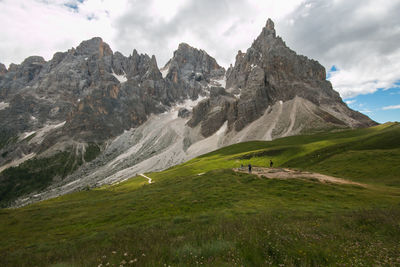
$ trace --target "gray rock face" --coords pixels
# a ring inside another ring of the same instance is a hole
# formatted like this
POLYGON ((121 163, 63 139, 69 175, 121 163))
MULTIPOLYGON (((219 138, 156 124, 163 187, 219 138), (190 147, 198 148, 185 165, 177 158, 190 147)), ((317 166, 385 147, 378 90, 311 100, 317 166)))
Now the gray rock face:
POLYGON ((178 117, 182 118, 186 118, 190 117, 191 113, 189 110, 185 108, 180 108, 182 109, 179 109, 178 113, 178 117))
POLYGON ((5 65, 1 63, 0 64, 0 76, 1 76, 7 73, 7 69, 5 65))
POLYGON ((91 39, 90 40, 84 41, 78 46, 74 52, 76 56, 77 55, 90 56, 96 55, 100 58, 106 56, 111 56, 113 53, 108 44, 104 43, 102 39, 99 37, 95 37, 91 39))
POLYGON ((191 80, 200 81, 204 80, 208 81, 212 78, 217 78, 223 76, 225 73, 225 69, 218 65, 215 59, 208 55, 205 51, 194 48, 185 43, 181 43, 178 48, 174 53, 173 58, 165 65, 169 67, 169 71, 167 75, 172 81, 177 81, 182 79, 186 81, 193 81, 191 80))
POLYGON ((165 72, 165 79, 168 83, 174 94, 181 98, 185 98, 188 97, 192 99, 196 99, 198 95, 204 91, 213 80, 218 80, 223 78, 225 74, 225 70, 223 67, 219 66, 215 59, 208 55, 205 51, 194 48, 182 42, 174 53, 173 58, 169 60, 162 70, 165 72))
MULTIPOLYGON (((0 114, 8 118, 0 123, 3 130, 11 131, 11 135, 18 135, 25 131, 38 129, 48 123, 55 121, 59 122, 67 121, 59 135, 66 136, 85 142, 102 142, 121 133, 125 130, 139 125, 145 121, 148 114, 162 112, 168 106, 175 101, 175 96, 168 93, 167 87, 157 66, 156 58, 145 55, 139 55, 135 49, 130 57, 124 57, 120 52, 113 53, 109 46, 97 37, 83 42, 76 48, 63 53, 56 53, 50 61, 46 63, 42 57, 29 57, 20 65, 13 64, 0 81, 0 100, 11 103, 10 108, 0 114), (26 103, 33 102, 29 106, 17 105, 12 103, 19 103, 20 98, 24 98, 26 103), (37 118, 30 122, 30 116, 37 118)), ((54 144, 51 142, 45 142, 47 147, 54 144)))
POLYGON ((200 124, 201 133, 204 137, 208 137, 215 133, 223 125, 225 121, 232 120, 232 116, 235 116, 236 101, 235 97, 231 94, 226 92, 224 88, 220 87, 212 87, 210 91, 210 98, 202 101, 193 109, 193 114, 191 120, 188 121, 188 125, 191 127, 195 127, 200 124))

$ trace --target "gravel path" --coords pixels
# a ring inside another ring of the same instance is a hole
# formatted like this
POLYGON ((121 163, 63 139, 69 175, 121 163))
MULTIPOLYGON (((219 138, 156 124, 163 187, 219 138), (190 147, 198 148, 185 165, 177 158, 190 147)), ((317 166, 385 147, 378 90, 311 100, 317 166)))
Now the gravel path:
MULTIPOLYGON (((256 167, 252 167, 252 174, 265 178, 286 179, 294 179, 309 178, 316 179, 323 183, 328 183, 326 182, 341 184, 351 184, 366 187, 366 185, 359 183, 340 178, 330 176, 321 174, 304 171, 295 170, 286 168, 272 168, 256 167)), ((234 168, 233 170, 236 172, 248 173, 248 167, 242 168, 234 168)))
POLYGON ((138 174, 141 176, 147 179, 148 179, 148 183, 151 184, 152 183, 152 179, 147 176, 143 174, 138 174))

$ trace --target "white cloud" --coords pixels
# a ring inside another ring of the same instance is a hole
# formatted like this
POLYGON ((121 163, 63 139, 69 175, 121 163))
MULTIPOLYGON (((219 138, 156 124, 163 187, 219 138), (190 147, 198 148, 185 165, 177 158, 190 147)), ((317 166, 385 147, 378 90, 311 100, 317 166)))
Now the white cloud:
POLYGON ((267 0, 262 1, 256 0, 177 0, 173 1, 157 0, 58 0, 0 0, 0 9, 3 13, 0 17, 0 62, 7 64, 12 62, 19 63, 25 58, 31 55, 40 55, 49 60, 56 51, 64 51, 91 37, 100 36, 108 43, 114 51, 120 51, 128 56, 135 48, 141 53, 155 54, 160 66, 164 65, 180 42, 186 42, 194 46, 205 50, 225 67, 234 61, 238 49, 245 51, 260 32, 269 16, 274 20, 277 31, 291 48, 297 52, 320 61, 328 70, 334 64, 339 70, 330 73, 330 81, 343 98, 351 98, 360 94, 372 93, 379 88, 389 88, 400 79, 400 40, 400 1, 386 0, 377 1, 371 0, 325 0, 321 1, 307 0, 289 0, 285 1, 267 0))
POLYGON ((392 105, 390 106, 386 106, 381 109, 383 110, 389 110, 400 109, 400 105, 392 105))
POLYGON ((356 0, 338 1, 333 0, 315 1, 308 0, 282 21, 281 33, 289 46, 299 53, 306 55, 319 61, 328 69, 334 65, 338 67, 338 71, 332 72, 330 79, 335 90, 339 92, 343 98, 350 98, 362 94, 374 93, 378 88, 387 89, 394 86, 400 77, 400 17, 400 2, 388 0, 376 1, 372 0, 360 1, 356 0))
POLYGON ((172 56, 172 52, 177 48, 179 43, 186 42, 194 46, 205 50, 216 58, 221 65, 227 66, 234 61, 238 49, 245 50, 250 46, 252 41, 260 32, 268 17, 279 20, 297 8, 304 0, 275 1, 271 0, 262 1, 254 0, 224 0, 220 1, 208 0, 199 1, 193 0, 178 0, 174 1, 156 0, 87 0, 83 1, 73 0, 1 0, 0 5, 2 12, 0 22, 3 26, 0 31, 0 62, 7 64, 12 62, 19 63, 30 55, 43 55, 48 61, 56 51, 64 51, 91 37, 99 36, 109 43, 112 49, 128 55, 135 49, 142 53, 155 54, 160 65, 164 64, 172 56))
POLYGON ((353 104, 357 101, 355 100, 348 100, 344 102, 348 105, 349 105, 353 104))
POLYGON ((329 79, 332 83, 335 90, 339 92, 343 98, 351 98, 361 94, 366 94, 375 92, 378 88, 387 89, 391 88, 398 80, 400 76, 400 54, 399 55, 395 55, 391 58, 389 63, 385 63, 381 61, 371 62, 374 60, 372 59, 361 60, 360 64, 355 64, 345 69, 339 69, 334 72, 330 72, 331 76, 329 79))
POLYGON ((157 19, 157 18, 164 21, 169 21, 175 17, 182 7, 188 4, 190 2, 187 0, 176 0, 172 1, 158 0, 153 0, 153 2, 150 2, 150 9, 153 16, 157 19))
POLYGON ((216 58, 219 63, 225 67, 234 62, 238 50, 245 51, 260 33, 268 17, 278 20, 291 12, 303 2, 302 0, 277 1, 271 0, 264 1, 252 0, 224 0, 220 1, 208 0, 197 1, 193 0, 180 0, 171 7, 173 11, 166 17, 167 9, 161 5, 155 9, 154 0, 152 5, 137 3, 135 7, 133 4, 129 10, 115 22, 117 31, 118 49, 125 53, 129 53, 133 47, 140 51, 156 55, 159 65, 164 65, 181 42, 185 42, 195 47, 203 49, 216 58))
POLYGON ((0 9, 3 13, 0 17, 0 23, 2 27, 0 31, 0 62, 8 64, 12 62, 19 63, 25 58, 32 55, 39 55, 44 56, 47 60, 51 58, 54 53, 58 51, 65 51, 73 46, 77 46, 82 40, 88 39, 94 36, 100 36, 107 41, 111 40, 113 35, 112 25, 110 23, 110 14, 103 8, 107 8, 106 1, 96 0, 85 1, 83 4, 77 2, 79 7, 79 12, 64 5, 74 3, 74 1, 47 1, 25 0, 4 0, 0 2, 0 9))

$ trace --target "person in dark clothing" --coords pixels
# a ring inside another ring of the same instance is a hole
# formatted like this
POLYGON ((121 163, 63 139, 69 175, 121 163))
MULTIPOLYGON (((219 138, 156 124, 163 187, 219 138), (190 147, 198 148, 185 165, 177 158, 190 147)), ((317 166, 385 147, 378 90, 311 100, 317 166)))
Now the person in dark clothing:
POLYGON ((249 173, 251 173, 252 165, 250 163, 248 166, 249 173))
POLYGON ((273 163, 271 159, 270 161, 270 168, 274 167, 273 166, 273 163))

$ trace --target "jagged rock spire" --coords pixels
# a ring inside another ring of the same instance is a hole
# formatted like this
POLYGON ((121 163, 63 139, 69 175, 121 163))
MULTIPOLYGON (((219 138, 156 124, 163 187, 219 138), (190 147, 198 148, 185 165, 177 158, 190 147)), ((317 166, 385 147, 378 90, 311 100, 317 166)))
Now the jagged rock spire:
POLYGON ((172 58, 168 62, 164 68, 165 69, 169 66, 169 72, 176 72, 176 75, 166 76, 172 78, 176 81, 179 77, 188 81, 192 78, 195 78, 199 80, 218 77, 223 76, 225 72, 225 69, 219 65, 215 59, 209 55, 203 50, 195 48, 186 43, 180 43, 177 50, 174 53, 172 58), (195 77, 197 74, 199 77, 195 77), (201 77, 199 76, 201 73, 201 77))
POLYGON ((274 21, 273 23, 272 19, 268 18, 267 23, 266 21, 266 25, 264 29, 264 30, 267 35, 271 34, 275 37, 276 36, 276 32, 274 26, 274 21))
POLYGON ((272 19, 268 18, 267 23, 266 21, 266 26, 265 27, 270 30, 274 30, 274 21, 273 23, 272 19))
POLYGON ((112 55, 113 53, 111 49, 108 44, 103 41, 102 38, 98 37, 94 37, 94 38, 81 42, 79 46, 76 49, 77 54, 86 55, 90 55, 97 54, 101 56, 101 57, 105 55, 112 55))
POLYGON ((7 73, 7 69, 5 65, 1 63, 0 64, 0 75, 7 73))

